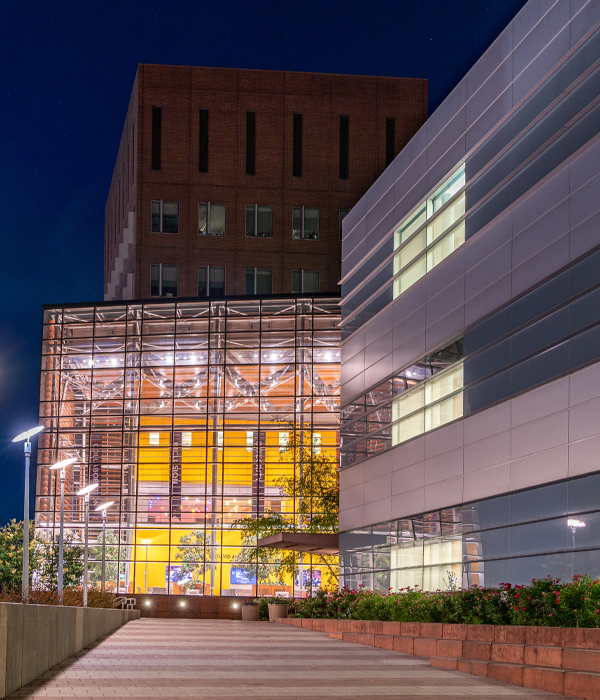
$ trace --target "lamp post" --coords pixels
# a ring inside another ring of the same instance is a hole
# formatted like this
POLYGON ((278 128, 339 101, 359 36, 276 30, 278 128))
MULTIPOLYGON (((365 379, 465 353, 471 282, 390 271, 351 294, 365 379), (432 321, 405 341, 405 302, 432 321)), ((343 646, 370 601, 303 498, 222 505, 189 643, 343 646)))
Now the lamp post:
POLYGON ((22 591, 22 599, 23 603, 27 602, 29 590, 29 479, 31 448, 30 438, 43 430, 45 426, 38 426, 21 433, 12 440, 16 442, 24 441, 25 469, 24 510, 23 556, 22 591))
POLYGON ((147 582, 147 575, 148 553, 148 545, 152 544, 153 540, 149 539, 144 539, 140 541, 145 545, 145 593, 146 595, 148 591, 147 582))
POLYGON ((64 486, 66 473, 65 472, 66 467, 76 462, 78 458, 69 458, 56 463, 50 467, 50 470, 60 469, 60 519, 59 542, 58 580, 58 588, 59 604, 63 604, 63 590, 64 586, 63 575, 64 567, 63 563, 64 545, 64 486))
POLYGON ((575 538, 576 533, 579 528, 586 527, 586 522, 576 519, 569 518, 566 523, 571 530, 572 536, 572 546, 571 571, 571 578, 573 578, 574 572, 575 538))
POLYGON ((77 494, 79 496, 84 496, 85 512, 84 549, 84 575, 83 598, 83 607, 87 607, 88 569, 88 537, 89 515, 89 497, 91 492, 98 487, 98 483, 95 483, 81 489, 77 494))
MULTIPOLYGON (((95 510, 96 512, 101 511, 102 513, 103 530, 102 543, 102 556, 101 579, 101 588, 104 593, 105 587, 105 556, 106 534, 106 512, 108 508, 114 504, 114 500, 100 505, 95 510)), ((118 587, 118 578, 117 576, 117 589, 118 587)))

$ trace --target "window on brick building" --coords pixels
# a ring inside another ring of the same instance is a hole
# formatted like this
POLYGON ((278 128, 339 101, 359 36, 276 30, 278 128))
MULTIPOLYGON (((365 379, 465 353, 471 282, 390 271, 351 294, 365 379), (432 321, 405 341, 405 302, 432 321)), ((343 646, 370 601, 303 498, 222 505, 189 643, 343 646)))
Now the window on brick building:
POLYGON ((216 266, 207 265, 198 268, 198 297, 210 296, 219 298, 225 296, 225 268, 216 266))
POLYGON ((392 162, 395 156, 395 118, 389 116, 386 120, 386 168, 392 162))
POLYGON ((273 208, 269 206, 251 205, 246 205, 246 236, 253 237, 273 237, 273 208))
POLYGON ((152 127, 151 150, 151 168, 154 170, 161 170, 162 144, 162 108, 158 106, 152 106, 152 127))
POLYGON ((349 179, 349 115, 340 115, 339 146, 339 179, 349 179))
POLYGON ((319 239, 320 235, 320 210, 315 208, 301 207, 294 207, 293 212, 292 237, 295 239, 319 239))
POLYGON ((319 293, 319 271, 303 270, 292 270, 292 293, 319 293))
POLYGON ((208 173, 209 134, 209 109, 199 109, 199 139, 198 166, 199 172, 208 173))
POLYGON ((339 234, 340 240, 342 240, 343 232, 342 227, 342 223, 344 219, 349 212, 349 209, 339 209, 339 234))
POLYGON ((293 114, 293 162, 292 173, 294 177, 302 177, 303 143, 303 114, 293 114))
POLYGON ((253 111, 247 111, 246 116, 246 174, 251 175, 255 175, 256 138, 256 113, 253 111))
POLYGON ((151 203, 151 231, 159 233, 178 233, 179 219, 179 202, 170 202, 162 200, 153 200, 151 203))
POLYGON ((250 268, 246 268, 245 275, 245 294, 272 294, 272 283, 273 273, 271 269, 250 268))
POLYGON ((178 293, 178 266, 173 265, 155 264, 150 265, 150 295, 154 297, 177 297, 178 293))
POLYGON ((203 235, 221 236, 225 235, 226 225, 226 206, 222 204, 209 203, 199 203, 198 208, 198 234, 203 235))

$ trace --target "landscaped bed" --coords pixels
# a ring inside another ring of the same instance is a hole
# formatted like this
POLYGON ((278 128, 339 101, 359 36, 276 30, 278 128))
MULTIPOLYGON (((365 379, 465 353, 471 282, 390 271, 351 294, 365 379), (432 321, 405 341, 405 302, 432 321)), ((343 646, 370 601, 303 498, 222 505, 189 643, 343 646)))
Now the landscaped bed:
POLYGON ((305 618, 365 620, 406 622, 566 627, 600 627, 600 581, 586 575, 573 577, 572 582, 564 583, 551 577, 535 580, 526 586, 503 584, 497 588, 477 588, 430 592, 425 592, 415 588, 408 588, 396 593, 383 593, 362 588, 356 590, 344 589, 334 592, 318 591, 314 598, 296 599, 290 607, 290 615, 305 618))

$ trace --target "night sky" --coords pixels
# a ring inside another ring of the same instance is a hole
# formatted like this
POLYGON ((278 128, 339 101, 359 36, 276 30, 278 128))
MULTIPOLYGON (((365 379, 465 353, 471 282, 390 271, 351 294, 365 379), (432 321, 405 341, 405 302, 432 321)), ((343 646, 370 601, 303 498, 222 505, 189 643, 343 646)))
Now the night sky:
POLYGON ((102 301, 104 208, 137 64, 154 63, 428 78, 430 114, 440 103, 524 4, 524 0, 418 0, 357 2, 246 0, 193 1, 189 0, 98 0, 94 2, 3 0, 0 51, 0 247, 4 284, 0 304, 0 526, 12 518, 23 519, 23 447, 10 441, 18 432, 37 424, 42 303, 102 301))

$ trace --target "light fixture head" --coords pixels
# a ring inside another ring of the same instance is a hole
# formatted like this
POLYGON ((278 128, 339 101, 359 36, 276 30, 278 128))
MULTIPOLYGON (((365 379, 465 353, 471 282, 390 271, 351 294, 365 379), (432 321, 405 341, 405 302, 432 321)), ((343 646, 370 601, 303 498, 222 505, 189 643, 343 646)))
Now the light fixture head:
POLYGON ((146 606, 150 606, 151 603, 150 600, 146 600, 145 603, 146 606))
POLYGON ((25 440, 29 440, 29 438, 42 431, 45 429, 45 426, 36 426, 36 427, 23 432, 18 435, 14 438, 13 438, 12 442, 19 442, 25 440))
POLYGON ((114 504, 114 501, 109 501, 111 502, 107 502, 99 506, 95 509, 96 512, 105 510, 109 507, 114 504))
POLYGON ((83 488, 81 490, 77 492, 77 496, 81 496, 85 495, 98 488, 98 483, 94 483, 83 488))
POLYGON ((151 539, 142 539, 141 542, 142 544, 147 546, 148 545, 152 544, 153 540, 151 539))
POLYGON ((234 609, 237 609, 238 607, 238 603, 234 603, 233 606, 234 609))
POLYGON ((77 457, 72 457, 74 458, 71 458, 60 461, 49 467, 50 470, 62 469, 67 466, 71 465, 77 461, 77 457))
POLYGON ((185 607, 186 603, 185 601, 181 601, 180 604, 181 607, 185 607))
POLYGON ((569 527, 574 528, 581 528, 586 526, 586 523, 580 520, 576 519, 568 519, 567 523, 569 527))

